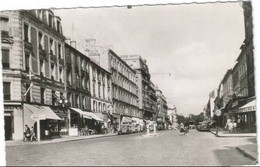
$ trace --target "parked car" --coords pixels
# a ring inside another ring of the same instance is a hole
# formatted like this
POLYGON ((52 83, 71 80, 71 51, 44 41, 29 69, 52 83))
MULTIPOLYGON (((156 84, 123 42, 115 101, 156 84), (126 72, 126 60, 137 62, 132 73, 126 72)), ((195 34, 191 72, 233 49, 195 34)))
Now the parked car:
POLYGON ((195 122, 191 121, 189 123, 189 129, 195 129, 195 122))
POLYGON ((210 124, 208 122, 204 121, 203 122, 199 122, 197 126, 197 130, 200 131, 209 131, 210 129, 210 124))

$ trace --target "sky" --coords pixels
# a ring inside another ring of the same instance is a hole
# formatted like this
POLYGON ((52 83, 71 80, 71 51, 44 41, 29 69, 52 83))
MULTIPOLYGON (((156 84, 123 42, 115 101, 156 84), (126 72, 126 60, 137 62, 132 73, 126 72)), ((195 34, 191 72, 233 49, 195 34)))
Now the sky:
POLYGON ((159 87, 165 95, 170 106, 175 105, 178 113, 186 115, 191 114, 199 114, 207 103, 209 93, 215 88, 217 88, 227 70, 233 67, 240 52, 240 47, 244 39, 244 31, 243 10, 240 2, 224 3, 188 4, 174 5, 134 6, 130 9, 125 7, 93 8, 82 8, 62 9, 54 10, 55 15, 59 16, 62 20, 63 32, 66 37, 76 41, 79 45, 84 43, 84 39, 96 39, 96 45, 111 47, 118 55, 137 54, 147 60, 152 82, 159 87))

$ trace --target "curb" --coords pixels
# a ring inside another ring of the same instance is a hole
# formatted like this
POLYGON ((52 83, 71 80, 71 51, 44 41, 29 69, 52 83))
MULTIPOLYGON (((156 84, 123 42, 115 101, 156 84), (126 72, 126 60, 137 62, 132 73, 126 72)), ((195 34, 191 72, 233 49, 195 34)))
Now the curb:
POLYGON ((117 134, 113 134, 115 135, 109 135, 97 136, 89 138, 77 138, 68 140, 56 141, 51 141, 47 142, 49 141, 44 142, 28 144, 23 144, 25 143, 10 145, 5 145, 5 147, 21 146, 30 145, 42 145, 47 144, 62 143, 67 142, 78 141, 82 140, 93 139, 107 137, 120 136, 117 134))
POLYGON ((255 137, 257 136, 247 135, 241 135, 243 136, 229 134, 225 135, 219 135, 218 133, 218 136, 215 132, 211 131, 209 131, 217 137, 255 137))
POLYGON ((247 157, 252 160, 255 161, 256 161, 258 160, 244 150, 238 147, 235 148, 246 157, 247 157))

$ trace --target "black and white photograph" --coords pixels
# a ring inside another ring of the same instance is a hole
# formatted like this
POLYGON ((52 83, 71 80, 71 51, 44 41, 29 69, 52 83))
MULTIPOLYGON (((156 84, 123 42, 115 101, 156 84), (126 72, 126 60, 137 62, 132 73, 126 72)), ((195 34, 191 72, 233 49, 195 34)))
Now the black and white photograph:
POLYGON ((178 3, 173 1, 166 3, 144 3, 131 3, 126 1, 122 4, 107 4, 71 6, 38 6, 34 8, 0 9, 1 51, 1 99, 1 136, 3 140, 3 166, 205 166, 231 166, 258 165, 257 127, 259 121, 257 115, 257 72, 255 39, 255 1, 196 2, 178 3))

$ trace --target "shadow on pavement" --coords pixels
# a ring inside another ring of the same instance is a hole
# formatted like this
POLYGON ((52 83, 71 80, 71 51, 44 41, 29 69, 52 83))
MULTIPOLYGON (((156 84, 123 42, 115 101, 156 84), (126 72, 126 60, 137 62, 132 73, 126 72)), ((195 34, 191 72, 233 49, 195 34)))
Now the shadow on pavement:
POLYGON ((237 147, 225 147, 225 149, 222 149, 214 150, 214 153, 219 162, 222 166, 239 165, 248 165, 252 164, 252 160, 243 156, 241 153, 240 154, 236 148, 237 147))

